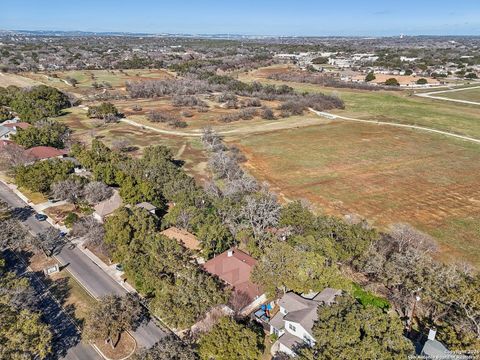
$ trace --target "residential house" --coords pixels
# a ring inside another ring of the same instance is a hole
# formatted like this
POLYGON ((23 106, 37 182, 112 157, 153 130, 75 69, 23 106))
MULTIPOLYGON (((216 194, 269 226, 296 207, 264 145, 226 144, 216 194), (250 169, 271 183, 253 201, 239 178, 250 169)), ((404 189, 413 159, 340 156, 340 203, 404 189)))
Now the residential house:
POLYGON ((448 350, 442 343, 435 339, 436 335, 436 329, 433 328, 429 330, 428 338, 423 345, 420 354, 421 357, 427 359, 441 359, 450 360, 456 359, 461 360, 466 359, 464 360, 471 358, 466 355, 462 355, 453 353, 448 350))
POLYGON ((238 249, 233 248, 211 259, 204 264, 204 269, 208 272, 217 276, 232 287, 238 295, 247 297, 249 304, 243 307, 240 312, 246 314, 266 301, 266 296, 260 286, 252 282, 250 278, 252 270, 256 263, 255 259, 238 249))
POLYGON ((335 297, 341 294, 340 290, 330 288, 326 288, 321 292, 310 298, 303 297, 293 292, 288 292, 278 301, 279 311, 269 320, 270 332, 279 337, 272 347, 272 354, 282 352, 295 357, 295 348, 306 345, 313 346, 315 342, 312 332, 313 325, 318 318, 317 313, 318 306, 331 304, 335 301, 335 297))
POLYGON ((157 207, 152 204, 148 202, 143 202, 136 204, 136 207, 145 209, 146 210, 151 213, 151 214, 156 215, 156 213, 157 207))
POLYGON ((31 125, 25 122, 19 122, 11 120, 7 120, 0 125, 0 140, 10 140, 11 136, 17 133, 18 128, 25 129, 31 126, 31 125))
POLYGON ((182 244, 186 248, 194 251, 198 251, 201 249, 199 240, 192 234, 187 231, 179 229, 175 227, 171 227, 161 232, 161 234, 171 239, 173 239, 182 244))
POLYGON ((98 221, 103 222, 106 217, 110 215, 119 208, 123 205, 123 201, 119 194, 118 190, 113 190, 113 194, 110 198, 103 201, 94 206, 94 211, 93 215, 98 221))
POLYGON ((68 152, 69 151, 53 148, 55 147, 45 146, 36 146, 38 147, 33 147, 27 150, 26 149, 26 154, 30 157, 36 160, 45 160, 55 158, 61 158, 65 157, 68 152))

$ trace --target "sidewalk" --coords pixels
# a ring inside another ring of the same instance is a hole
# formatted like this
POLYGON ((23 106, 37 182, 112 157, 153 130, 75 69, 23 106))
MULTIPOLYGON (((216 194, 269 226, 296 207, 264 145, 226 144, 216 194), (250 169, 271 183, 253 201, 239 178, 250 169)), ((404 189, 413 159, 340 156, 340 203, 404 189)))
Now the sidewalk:
MULTIPOLYGON (((19 191, 17 186, 11 183, 9 183, 1 179, 0 181, 19 197, 21 199, 25 202, 36 212, 40 214, 45 214, 44 211, 46 209, 53 206, 63 205, 68 202, 63 201, 53 202, 49 201, 39 204, 34 204, 20 191, 19 191)), ((46 221, 54 227, 60 230, 60 231, 68 233, 69 229, 62 225, 53 222, 53 220, 48 216, 46 221)))
POLYGON ((71 242, 76 245, 79 250, 83 253, 93 262, 128 292, 133 293, 138 293, 131 285, 124 281, 122 277, 124 272, 120 271, 116 269, 116 264, 108 265, 104 262, 91 251, 83 246, 84 241, 76 239, 71 242))

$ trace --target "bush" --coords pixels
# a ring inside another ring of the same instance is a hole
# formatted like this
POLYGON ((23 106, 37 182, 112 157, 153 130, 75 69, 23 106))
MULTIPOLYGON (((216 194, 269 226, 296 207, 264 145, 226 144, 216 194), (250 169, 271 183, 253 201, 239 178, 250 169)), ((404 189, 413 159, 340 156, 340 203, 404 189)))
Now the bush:
POLYGON ((142 111, 142 107, 138 105, 134 105, 132 108, 133 111, 142 111))
POLYGON ((70 212, 66 217, 64 220, 64 225, 68 228, 72 228, 73 224, 79 219, 78 215, 76 213, 70 212))
POLYGON ((390 86, 400 86, 400 85, 397 79, 395 78, 390 78, 385 81, 385 85, 390 86))
POLYGON ((373 72, 374 71, 372 71, 368 73, 365 78, 365 82, 369 82, 375 80, 376 78, 373 72))
POLYGON ((427 79, 423 78, 421 78, 417 80, 416 83, 416 84, 421 85, 427 84, 428 83, 427 79))
POLYGON ((271 108, 265 107, 267 108, 262 109, 261 115, 262 119, 271 120, 275 120, 275 116, 273 110, 271 108))
POLYGON ((88 112, 87 114, 89 118, 97 118, 106 120, 110 121, 118 119, 119 118, 121 114, 119 113, 117 108, 111 103, 107 102, 103 102, 103 103, 97 106, 93 106, 89 107, 88 112))
POLYGON ((152 122, 156 122, 165 123, 172 122, 178 120, 175 116, 171 115, 171 114, 158 111, 150 111, 147 115, 147 119, 152 122))
POLYGON ((389 309, 390 305, 388 300, 381 297, 375 295, 367 291, 362 288, 357 284, 353 284, 353 297, 359 301, 363 306, 371 305, 385 310, 389 309))
POLYGON ((208 106, 205 102, 194 96, 174 96, 172 100, 173 105, 177 107, 186 106, 187 106, 194 107, 192 106, 208 107, 208 106))
POLYGON ((175 128, 184 128, 188 126, 187 122, 183 121, 179 119, 172 120, 174 121, 169 122, 169 125, 175 128))
POLYGON ((2 122, 6 120, 9 120, 13 118, 13 114, 5 107, 4 106, 0 106, 0 122, 2 122))

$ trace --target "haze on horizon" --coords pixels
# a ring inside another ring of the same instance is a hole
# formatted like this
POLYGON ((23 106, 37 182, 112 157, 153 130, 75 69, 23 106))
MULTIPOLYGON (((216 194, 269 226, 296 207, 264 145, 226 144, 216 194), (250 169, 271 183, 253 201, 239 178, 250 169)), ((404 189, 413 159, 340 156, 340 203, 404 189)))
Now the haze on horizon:
POLYGON ((145 0, 128 1, 102 0, 87 0, 75 2, 56 0, 18 0, 3 3, 0 15, 0 30, 39 30, 120 32, 215 34, 223 33, 252 35, 317 36, 387 36, 403 34, 408 35, 480 35, 480 3, 476 1, 460 0, 454 2, 444 0, 402 1, 401 5, 393 1, 369 0, 360 2, 353 0, 328 1, 298 0, 294 2, 285 0, 247 0, 240 2, 229 0, 205 0, 201 1, 185 0, 180 2, 145 0))

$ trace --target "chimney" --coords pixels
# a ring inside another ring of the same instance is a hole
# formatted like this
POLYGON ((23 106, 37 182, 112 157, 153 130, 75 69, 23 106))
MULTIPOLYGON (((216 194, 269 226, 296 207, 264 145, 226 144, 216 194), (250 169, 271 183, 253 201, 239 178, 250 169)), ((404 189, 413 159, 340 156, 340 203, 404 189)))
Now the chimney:
POLYGON ((429 340, 435 340, 436 334, 436 328, 432 328, 429 330, 428 339, 429 340))
POLYGON ((232 257, 233 255, 233 250, 228 250, 227 255, 228 257, 232 257))

